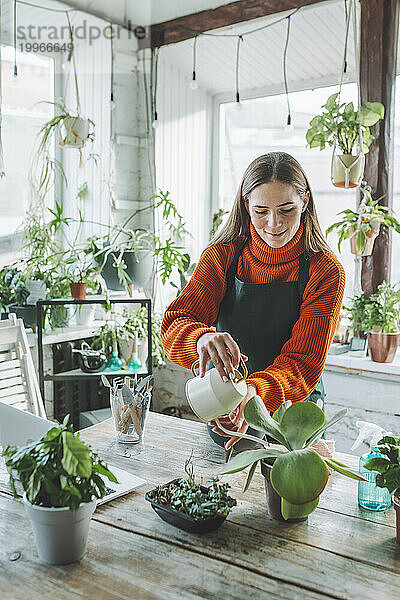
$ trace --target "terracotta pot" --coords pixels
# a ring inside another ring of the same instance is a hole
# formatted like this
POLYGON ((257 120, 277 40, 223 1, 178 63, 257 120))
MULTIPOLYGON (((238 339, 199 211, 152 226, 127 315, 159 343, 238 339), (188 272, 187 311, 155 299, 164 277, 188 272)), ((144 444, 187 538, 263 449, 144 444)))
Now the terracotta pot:
POLYGON ((368 256, 372 255, 373 248, 375 239, 379 234, 379 228, 373 228, 370 232, 366 232, 366 241, 365 245, 361 254, 358 253, 356 247, 356 237, 354 227, 350 227, 350 245, 352 254, 360 256, 368 256))
POLYGON ((265 486, 268 510, 270 517, 275 520, 287 522, 297 522, 304 521, 308 518, 306 517, 295 519, 289 519, 285 520, 282 515, 281 510, 281 498, 275 490, 272 485, 270 479, 270 474, 272 467, 261 460, 261 471, 265 479, 265 486))
POLYGON ((363 155, 351 155, 347 154, 339 155, 333 154, 331 166, 331 180, 334 186, 344 188, 351 188, 358 187, 361 182, 364 170, 365 159, 363 155))
POLYGON ((399 338, 399 333, 368 332, 368 345, 372 361, 380 363, 391 363, 394 359, 397 349, 399 338))
POLYGON ((395 511, 396 517, 396 540, 397 544, 400 544, 400 498, 395 496, 393 496, 393 503, 395 511))
POLYGON ((86 282, 82 282, 80 283, 70 283, 71 296, 76 300, 84 300, 86 297, 86 292, 87 284, 86 282))

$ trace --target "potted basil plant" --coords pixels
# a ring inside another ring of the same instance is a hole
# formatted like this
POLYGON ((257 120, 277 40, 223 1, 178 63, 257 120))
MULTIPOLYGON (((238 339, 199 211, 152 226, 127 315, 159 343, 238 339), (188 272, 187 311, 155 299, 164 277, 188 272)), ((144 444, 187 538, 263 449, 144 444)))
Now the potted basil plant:
POLYGON ((342 242, 346 239, 350 239, 351 252, 356 255, 361 256, 368 256, 372 254, 374 242, 379 233, 382 224, 400 233, 400 223, 391 212, 389 208, 379 204, 380 198, 373 200, 371 194, 371 188, 367 184, 359 188, 362 194, 362 199, 358 208, 356 211, 346 209, 337 214, 341 219, 329 226, 326 230, 326 235, 329 235, 332 231, 337 230, 338 234, 338 249, 340 253, 342 242))
POLYGON ((393 500, 396 516, 396 541, 400 545, 400 438, 393 436, 386 436, 377 442, 378 451, 384 456, 370 459, 364 466, 367 470, 377 472, 376 481, 376 486, 388 489, 389 493, 393 494, 393 500))
POLYGON ((322 107, 324 109, 320 115, 316 115, 310 122, 306 135, 306 139, 310 148, 318 148, 322 150, 328 145, 335 148, 339 148, 340 154, 333 153, 331 171, 331 181, 336 187, 347 188, 357 187, 361 182, 364 169, 364 154, 368 153, 373 139, 370 128, 380 120, 384 118, 384 105, 378 102, 368 102, 360 107, 359 114, 355 109, 353 103, 340 103, 339 92, 331 95, 322 107))
POLYGON ((7 446, 2 452, 10 477, 10 483, 14 496, 18 497, 14 476, 18 475, 24 491, 23 502, 32 524, 39 557, 44 562, 50 564, 67 564, 81 559, 85 552, 91 518, 96 506, 96 499, 101 498, 106 494, 106 486, 103 477, 113 482, 118 483, 116 478, 96 453, 80 439, 78 433, 74 434, 72 425, 68 425, 69 414, 61 425, 57 424, 38 440, 21 448, 7 446))
MULTIPOLYGON (((332 458, 321 457, 311 446, 319 439, 325 430, 346 415, 346 408, 340 411, 327 421, 323 412, 314 402, 306 401, 293 403, 286 401, 271 415, 259 396, 255 396, 246 404, 244 415, 246 422, 253 428, 273 438, 279 444, 271 446, 267 441, 245 434, 236 434, 257 443, 259 448, 242 452, 229 461, 223 469, 223 473, 234 473, 250 467, 243 491, 248 489, 258 462, 260 462, 265 481, 268 509, 271 517, 278 520, 303 520, 317 508, 320 495, 326 486, 329 475, 328 467, 348 477, 359 480, 365 480, 362 476, 352 471, 344 464, 332 458)), ((217 418, 218 426, 230 436, 232 432, 224 429, 217 418)))

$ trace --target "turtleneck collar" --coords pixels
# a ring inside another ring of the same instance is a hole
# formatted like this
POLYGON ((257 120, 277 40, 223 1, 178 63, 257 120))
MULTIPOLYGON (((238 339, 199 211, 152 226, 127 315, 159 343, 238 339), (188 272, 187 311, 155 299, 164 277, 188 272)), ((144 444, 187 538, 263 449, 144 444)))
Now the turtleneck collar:
POLYGON ((261 261, 268 264, 279 264, 295 260, 304 250, 304 241, 302 236, 303 232, 303 223, 301 222, 298 230, 293 238, 281 248, 274 248, 270 246, 259 236, 251 222, 250 223, 250 229, 251 237, 249 241, 249 248, 252 254, 261 261))

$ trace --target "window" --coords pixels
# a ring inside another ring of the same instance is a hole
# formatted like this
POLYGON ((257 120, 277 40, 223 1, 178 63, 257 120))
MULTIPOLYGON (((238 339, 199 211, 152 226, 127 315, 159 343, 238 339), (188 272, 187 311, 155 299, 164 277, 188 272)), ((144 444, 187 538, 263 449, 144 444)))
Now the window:
MULTIPOLYGON (((395 112, 394 150, 394 171, 393 194, 393 208, 395 212, 395 216, 400 220, 400 170, 398 167, 400 159, 400 88, 400 76, 396 77, 395 112)), ((391 282, 400 284, 400 262, 398 258, 400 255, 400 235, 393 231, 392 236, 392 251, 391 274, 391 282)))
MULTIPOLYGON (((289 94, 294 132, 290 134, 285 133, 286 114, 286 97, 282 95, 249 100, 242 103, 242 110, 238 111, 234 103, 221 104, 220 113, 220 162, 219 195, 223 207, 228 211, 231 207, 244 170, 253 159, 262 154, 271 151, 284 151, 290 153, 300 162, 308 176, 316 205, 321 226, 323 231, 336 220, 337 213, 347 208, 356 208, 356 194, 354 190, 341 190, 333 186, 330 180, 330 167, 333 148, 328 148, 323 151, 307 148, 305 136, 310 119, 321 111, 321 107, 330 95, 338 91, 338 86, 304 91, 289 94)), ((350 252, 348 240, 343 243, 340 256, 337 249, 337 237, 334 232, 327 238, 333 251, 338 256, 346 271, 346 296, 352 293, 354 269, 354 259, 350 252)), ((355 84, 347 84, 342 87, 341 99, 347 102, 352 101, 357 103, 357 90, 355 84)))
POLYGON ((2 111, 2 137, 6 176, 0 179, 0 263, 5 264, 14 258, 17 249, 12 247, 12 234, 22 222, 29 200, 28 172, 37 134, 44 123, 53 116, 53 106, 42 101, 54 101, 54 68, 52 59, 31 54, 17 52, 18 76, 14 77, 13 51, 12 47, 4 46, 2 50, 2 94, 3 98, 2 111))

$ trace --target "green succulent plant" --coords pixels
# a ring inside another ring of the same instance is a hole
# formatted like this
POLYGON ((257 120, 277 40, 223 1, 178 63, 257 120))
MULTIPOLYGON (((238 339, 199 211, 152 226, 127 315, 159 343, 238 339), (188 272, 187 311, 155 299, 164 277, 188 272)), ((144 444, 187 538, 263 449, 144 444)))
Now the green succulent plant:
MULTIPOLYGON (((326 429, 338 421, 347 413, 344 408, 327 421, 323 412, 315 403, 308 401, 292 403, 288 401, 282 404, 271 416, 259 396, 255 396, 246 404, 244 415, 246 422, 253 428, 273 438, 279 443, 271 446, 267 441, 245 434, 236 434, 240 437, 252 440, 263 446, 264 448, 244 451, 229 461, 222 471, 226 473, 234 473, 250 467, 243 491, 248 489, 258 462, 263 461, 272 466, 270 477, 272 486, 281 498, 281 511, 284 519, 302 518, 308 516, 318 505, 319 497, 326 485, 329 474, 328 467, 348 477, 359 480, 365 479, 342 463, 331 458, 323 458, 311 447, 326 429)), ((218 426, 231 436, 232 432, 224 429, 217 420, 218 426)))

